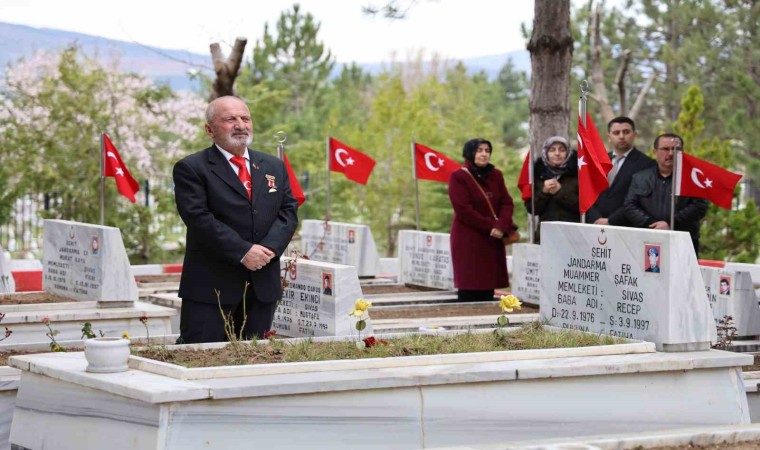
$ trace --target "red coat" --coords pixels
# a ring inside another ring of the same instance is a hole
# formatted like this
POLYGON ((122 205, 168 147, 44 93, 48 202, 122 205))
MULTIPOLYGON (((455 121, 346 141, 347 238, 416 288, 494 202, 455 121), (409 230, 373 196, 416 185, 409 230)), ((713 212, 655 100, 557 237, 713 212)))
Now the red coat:
POLYGON ((498 216, 498 220, 494 219, 483 195, 476 185, 476 181, 464 169, 453 172, 449 181, 449 195, 454 211, 454 218, 451 229, 450 239, 453 264, 454 286, 459 289, 470 290, 490 290, 509 286, 506 262, 506 252, 501 240, 490 236, 491 229, 497 228, 507 234, 516 228, 513 223, 513 201, 506 188, 502 172, 494 168, 488 174, 483 181, 475 177, 490 199, 493 207, 498 216))

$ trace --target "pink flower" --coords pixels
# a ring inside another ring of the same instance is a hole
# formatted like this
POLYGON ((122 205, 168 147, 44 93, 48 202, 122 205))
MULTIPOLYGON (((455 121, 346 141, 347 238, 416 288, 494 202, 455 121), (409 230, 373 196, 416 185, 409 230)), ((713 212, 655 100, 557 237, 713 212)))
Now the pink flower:
POLYGON ((41 320, 41 324, 42 323, 45 325, 49 325, 50 321, 50 318, 48 316, 44 316, 41 320))

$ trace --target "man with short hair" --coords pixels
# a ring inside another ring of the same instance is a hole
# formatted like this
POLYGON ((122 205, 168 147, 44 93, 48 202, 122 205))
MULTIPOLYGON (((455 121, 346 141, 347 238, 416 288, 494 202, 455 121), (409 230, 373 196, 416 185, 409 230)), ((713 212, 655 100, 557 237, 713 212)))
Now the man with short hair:
POLYGON ((592 223, 602 225, 630 226, 625 214, 624 205, 633 174, 656 165, 654 161, 636 148, 634 144, 637 134, 634 121, 628 117, 620 116, 611 120, 608 124, 608 138, 613 150, 609 154, 613 167, 608 176, 610 183, 609 188, 601 193, 595 203, 586 213, 586 223, 592 223))
POLYGON ((252 140, 252 122, 248 106, 238 98, 227 96, 214 99, 207 107, 205 130, 214 143, 208 148, 182 159, 174 165, 175 198, 179 213, 187 228, 186 249, 179 291, 182 302, 179 343, 217 342, 227 340, 224 320, 232 320, 236 336, 243 335, 244 339, 263 336, 271 327, 278 300, 282 297, 279 256, 284 252, 297 226, 297 201, 292 195, 286 169, 282 161, 271 155, 247 148, 252 140))
POLYGON ((638 173, 633 176, 630 188, 625 203, 625 211, 626 217, 634 227, 668 230, 686 231, 690 233, 695 252, 699 256, 699 234, 700 222, 706 214, 708 205, 706 200, 697 198, 680 196, 676 200, 674 220, 676 225, 672 227, 670 223, 674 160, 676 156, 675 152, 681 150, 683 141, 680 136, 670 133, 658 135, 654 142, 653 151, 656 158, 656 166, 638 173))

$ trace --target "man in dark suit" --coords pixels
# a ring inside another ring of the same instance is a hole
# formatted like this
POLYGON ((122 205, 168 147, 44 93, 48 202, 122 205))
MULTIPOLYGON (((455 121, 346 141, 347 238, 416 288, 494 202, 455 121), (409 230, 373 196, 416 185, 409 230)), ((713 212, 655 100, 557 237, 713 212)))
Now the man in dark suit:
POLYGON ((625 215, 624 203, 631 181, 633 174, 653 166, 657 163, 634 147, 634 143, 637 135, 634 121, 627 117, 621 116, 613 119, 608 123, 608 139, 614 150, 610 154, 610 158, 613 164, 613 168, 607 176, 611 180, 609 188, 601 193, 595 203, 586 214, 586 222, 603 225, 631 226, 625 215))
POLYGON ((189 343, 226 341, 223 313, 233 323, 236 333, 242 332, 244 338, 260 337, 270 329, 278 301, 282 297, 279 257, 285 250, 297 226, 297 202, 291 193, 287 172, 282 161, 273 156, 246 148, 252 141, 252 126, 250 113, 245 103, 237 98, 228 96, 216 99, 207 106, 205 130, 214 143, 211 147, 180 160, 174 167, 175 198, 179 213, 187 228, 186 249, 179 291, 182 302, 179 342, 189 343))

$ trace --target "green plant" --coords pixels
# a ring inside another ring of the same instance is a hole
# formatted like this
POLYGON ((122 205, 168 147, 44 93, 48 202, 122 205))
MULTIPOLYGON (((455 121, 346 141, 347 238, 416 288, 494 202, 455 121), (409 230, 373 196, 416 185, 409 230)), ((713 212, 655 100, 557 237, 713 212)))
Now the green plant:
POLYGON ((355 302, 354 309, 349 314, 349 316, 354 317, 358 319, 355 325, 356 330, 359 332, 358 339, 356 343, 358 348, 364 348, 369 345, 361 339, 361 333, 367 326, 366 320, 370 319, 368 309, 373 305, 362 298, 358 298, 355 302))
POLYGON ((505 327, 507 327, 509 323, 509 320, 506 314, 508 312, 513 312, 514 309, 521 309, 521 303, 518 298, 511 294, 509 295, 504 295, 500 297, 499 307, 501 308, 502 313, 497 319, 497 328, 494 332, 499 335, 503 335, 505 331, 505 327))
POLYGON ((50 344, 50 349, 54 352, 66 352, 66 349, 61 346, 54 337, 58 335, 59 331, 53 329, 51 324, 52 322, 48 316, 44 316, 41 321, 47 328, 49 330, 46 334, 51 341, 50 344))

